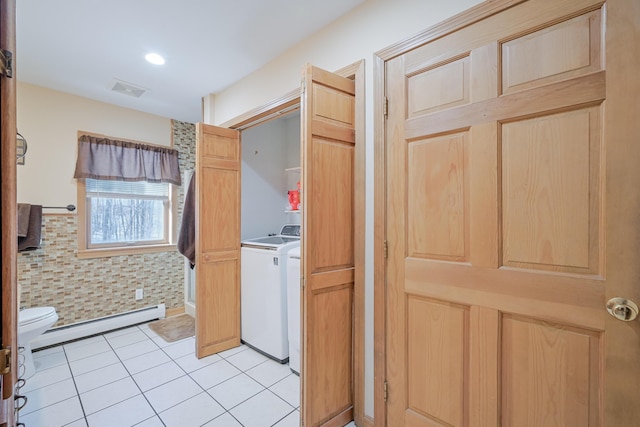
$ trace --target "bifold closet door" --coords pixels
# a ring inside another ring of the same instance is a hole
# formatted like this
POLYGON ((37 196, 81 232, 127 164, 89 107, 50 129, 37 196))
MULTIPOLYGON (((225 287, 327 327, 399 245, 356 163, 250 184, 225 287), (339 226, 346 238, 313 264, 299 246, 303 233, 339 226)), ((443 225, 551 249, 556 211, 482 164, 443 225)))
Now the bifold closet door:
POLYGON ((240 214, 241 192, 240 161, 241 151, 239 131, 197 123, 196 157, 196 338, 196 351, 198 359, 206 356, 240 345, 240 214))
POLYGON ((353 418, 353 354, 354 244, 355 86, 353 81, 309 65, 305 69, 301 106, 302 136, 302 207, 303 223, 301 256, 302 262, 302 328, 303 332, 302 351, 302 419, 305 426, 331 425, 342 426, 353 418))

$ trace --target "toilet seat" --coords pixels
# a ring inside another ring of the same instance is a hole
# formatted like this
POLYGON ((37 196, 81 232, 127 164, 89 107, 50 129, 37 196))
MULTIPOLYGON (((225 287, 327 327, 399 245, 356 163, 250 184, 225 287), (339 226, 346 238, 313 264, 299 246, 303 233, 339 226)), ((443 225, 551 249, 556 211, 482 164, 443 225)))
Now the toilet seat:
POLYGON ((56 311, 54 307, 37 307, 33 308, 29 308, 19 311, 18 316, 19 326, 24 326, 47 319, 56 316, 56 311))

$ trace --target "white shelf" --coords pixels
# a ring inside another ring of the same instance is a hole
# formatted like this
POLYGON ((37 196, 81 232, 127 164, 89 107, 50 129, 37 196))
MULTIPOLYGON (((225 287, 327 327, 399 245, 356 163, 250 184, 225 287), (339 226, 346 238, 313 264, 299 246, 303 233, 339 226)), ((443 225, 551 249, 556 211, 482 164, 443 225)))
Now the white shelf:
POLYGON ((284 170, 287 172, 298 172, 298 174, 301 170, 301 167, 291 167, 293 168, 288 168, 284 170))
POLYGON ((285 210, 285 213, 298 213, 302 212, 298 209, 299 210, 285 210))

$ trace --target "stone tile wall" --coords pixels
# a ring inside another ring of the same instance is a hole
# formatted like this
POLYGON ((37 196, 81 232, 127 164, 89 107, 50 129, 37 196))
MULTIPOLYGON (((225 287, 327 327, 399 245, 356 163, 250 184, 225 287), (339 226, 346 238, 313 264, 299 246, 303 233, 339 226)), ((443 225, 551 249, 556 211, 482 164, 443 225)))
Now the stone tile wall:
MULTIPOLYGON (((18 253, 18 281, 21 307, 54 306, 59 316, 58 326, 101 317, 162 303, 168 308, 176 308, 184 305, 183 274, 183 256, 177 252, 171 252, 87 259, 77 259, 77 216, 73 214, 44 214, 43 218, 42 245, 38 250, 18 253), (134 293, 137 288, 144 288, 144 298, 136 302, 134 293)), ((174 147, 180 151, 180 165, 182 169, 195 167, 195 125, 188 123, 173 121, 174 147)), ((178 190, 178 217, 180 222, 186 182, 178 190)))

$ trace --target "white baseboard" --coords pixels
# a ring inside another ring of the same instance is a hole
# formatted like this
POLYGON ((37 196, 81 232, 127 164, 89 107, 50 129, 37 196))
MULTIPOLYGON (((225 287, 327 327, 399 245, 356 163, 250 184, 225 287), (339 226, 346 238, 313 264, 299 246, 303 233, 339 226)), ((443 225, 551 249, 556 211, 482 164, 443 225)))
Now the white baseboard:
POLYGON ((31 348, 36 349, 57 344, 124 327, 156 319, 164 318, 166 312, 164 303, 158 305, 90 320, 67 325, 50 329, 40 336, 31 341, 31 348))

